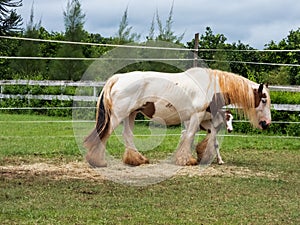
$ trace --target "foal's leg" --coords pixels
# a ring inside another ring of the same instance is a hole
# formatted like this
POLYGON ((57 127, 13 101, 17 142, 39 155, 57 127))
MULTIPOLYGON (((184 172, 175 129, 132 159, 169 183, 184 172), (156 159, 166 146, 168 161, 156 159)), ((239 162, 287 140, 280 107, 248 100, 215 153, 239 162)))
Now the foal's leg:
POLYGON ((217 159, 217 163, 220 165, 224 164, 224 161, 222 159, 221 154, 220 156, 219 145, 218 141, 216 138, 215 151, 216 149, 217 159))
POLYGON ((125 142, 125 146, 126 148, 123 157, 123 163, 131 165, 136 166, 149 163, 149 160, 142 155, 142 154, 138 152, 134 144, 133 139, 134 138, 133 133, 134 121, 137 113, 136 112, 132 112, 128 117, 124 119, 124 123, 123 136, 125 142))
POLYGON ((223 123, 224 125, 224 121, 225 113, 220 110, 215 116, 213 120, 212 122, 211 120, 211 126, 213 129, 214 134, 213 136, 213 140, 212 140, 214 144, 213 145, 214 148, 217 156, 217 162, 219 165, 224 164, 224 162, 221 157, 219 149, 219 143, 217 139, 217 134, 220 130, 223 123))
POLYGON ((214 158, 215 154, 218 150, 218 143, 216 137, 217 132, 215 128, 212 125, 211 127, 211 131, 208 137, 208 139, 205 151, 204 150, 203 157, 202 156, 201 160, 200 164, 207 164, 211 163, 214 158))

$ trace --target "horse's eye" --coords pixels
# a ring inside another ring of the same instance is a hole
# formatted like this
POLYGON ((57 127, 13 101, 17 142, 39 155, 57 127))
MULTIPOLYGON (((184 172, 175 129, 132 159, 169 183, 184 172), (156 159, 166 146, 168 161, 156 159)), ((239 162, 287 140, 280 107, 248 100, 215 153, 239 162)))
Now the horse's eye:
POLYGON ((263 104, 266 104, 267 102, 267 100, 265 99, 263 99, 261 100, 263 104))

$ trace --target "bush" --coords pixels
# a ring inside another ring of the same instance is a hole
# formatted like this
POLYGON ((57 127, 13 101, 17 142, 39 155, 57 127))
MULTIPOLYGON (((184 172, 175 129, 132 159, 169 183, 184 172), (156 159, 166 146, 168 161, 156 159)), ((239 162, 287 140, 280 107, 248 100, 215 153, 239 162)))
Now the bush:
MULTIPOLYGON (((29 107, 33 109, 13 109, 15 110, 7 109, 3 110, 0 112, 26 114, 38 114, 50 116, 68 117, 72 117, 72 113, 75 118, 94 120, 95 114, 95 110, 87 109, 73 110, 73 101, 63 101, 55 99, 48 101, 49 100, 30 99, 26 98, 26 94, 37 95, 58 95, 63 94, 68 95, 72 95, 76 93, 76 95, 93 95, 93 89, 89 87, 82 87, 78 89, 74 87, 42 87, 37 85, 33 86, 25 85, 16 85, 12 86, 5 86, 2 94, 12 94, 16 95, 19 94, 25 96, 25 98, 4 99, 0 100, 0 108, 24 108, 29 107), (49 108, 53 108, 55 107, 61 107, 58 109, 46 109, 49 108), (62 107, 68 107, 65 109, 62 107)), ((300 119, 299 112, 279 111, 272 110, 272 121, 280 121, 284 123, 272 123, 269 129, 265 131, 261 131, 255 128, 248 122, 244 122, 234 123, 234 132, 248 134, 258 134, 262 132, 269 134, 280 135, 300 136, 300 124, 299 126, 300 119), (293 122, 291 123, 285 123, 287 122, 293 122)), ((271 92, 272 103, 279 104, 300 104, 300 93, 282 92, 271 92)), ((92 102, 76 102, 76 107, 94 107, 97 105, 92 102)), ((241 118, 232 110, 234 114, 234 120, 245 120, 241 118)), ((143 119, 144 117, 140 114, 138 114, 137 119, 143 119)), ((146 121, 145 124, 149 124, 146 121)))

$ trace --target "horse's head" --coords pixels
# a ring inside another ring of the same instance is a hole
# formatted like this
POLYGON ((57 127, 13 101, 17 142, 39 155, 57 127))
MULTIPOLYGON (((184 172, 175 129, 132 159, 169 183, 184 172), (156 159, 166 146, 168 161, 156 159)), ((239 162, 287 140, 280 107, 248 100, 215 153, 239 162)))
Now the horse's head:
POLYGON ((254 89, 255 107, 256 117, 258 120, 258 128, 263 129, 267 129, 271 123, 271 110, 270 112, 271 102, 270 97, 268 89, 266 85, 260 84, 258 88, 259 89, 254 89))
POLYGON ((233 115, 231 114, 230 110, 226 110, 225 112, 225 116, 226 128, 227 132, 231 133, 233 131, 233 127, 232 123, 233 119, 233 115))

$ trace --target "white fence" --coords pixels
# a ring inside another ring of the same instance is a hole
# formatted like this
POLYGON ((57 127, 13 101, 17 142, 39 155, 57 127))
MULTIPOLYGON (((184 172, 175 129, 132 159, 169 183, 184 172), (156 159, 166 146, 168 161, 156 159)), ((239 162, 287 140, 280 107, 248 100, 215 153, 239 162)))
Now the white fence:
MULTIPOLYGON (((71 82, 73 81, 54 81, 46 80, 42 81, 30 80, 0 80, 0 84, 1 90, 0 95, 0 99, 14 98, 18 98, 32 100, 30 99, 49 100, 58 100, 89 101, 96 101, 99 93, 99 89, 104 86, 105 82, 85 81, 71 82), (27 94, 5 94, 5 87, 14 85, 33 86, 39 86, 46 87, 48 86, 65 88, 63 87, 88 87, 93 89, 93 94, 88 96, 64 95, 65 94, 55 95, 34 95, 29 93, 27 94)), ((272 106, 275 110, 282 111, 300 111, 300 104, 272 104, 272 106)), ((300 86, 269 86, 270 90, 273 91, 298 92, 300 92, 300 86)))

